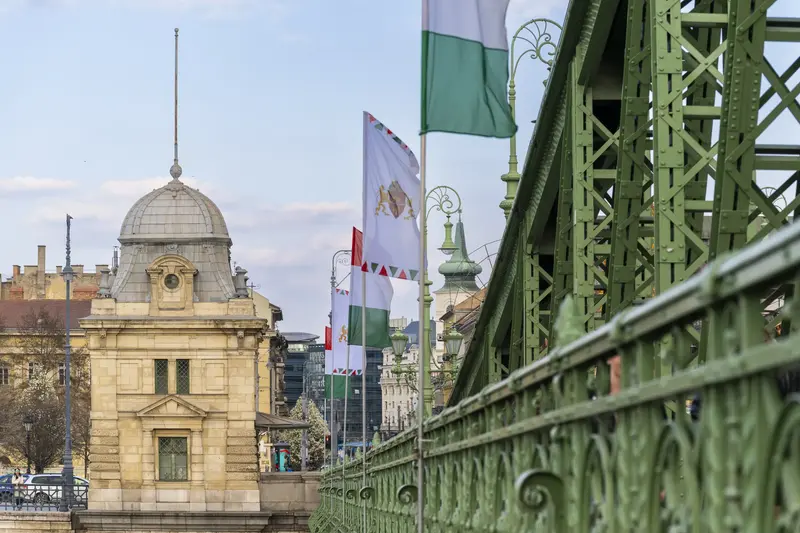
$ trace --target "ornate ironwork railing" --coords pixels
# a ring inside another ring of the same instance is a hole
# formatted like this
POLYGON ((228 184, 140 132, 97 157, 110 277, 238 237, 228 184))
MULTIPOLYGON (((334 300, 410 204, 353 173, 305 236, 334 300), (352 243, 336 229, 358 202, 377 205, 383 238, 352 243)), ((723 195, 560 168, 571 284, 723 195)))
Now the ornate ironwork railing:
MULTIPOLYGON (((581 336, 567 302, 558 316, 558 346, 548 356, 425 422, 425 531, 546 532, 632 531, 795 532, 800 522, 800 396, 786 391, 786 372, 800 363, 800 343, 794 338, 800 321, 800 304, 796 296, 800 279, 800 225, 792 225, 758 244, 715 262, 695 277, 639 307, 629 308, 599 330, 581 336), (778 287, 785 288, 786 300, 776 320, 763 314, 764 299, 778 287), (710 339, 700 361, 696 354, 697 319, 710 339), (619 355, 620 380, 618 388, 607 361, 619 355)), ((309 522, 313 532, 361 532, 364 512, 368 533, 416 531, 415 432, 410 429, 367 454, 368 487, 362 486, 361 461, 327 472, 321 485, 322 503, 309 522)))

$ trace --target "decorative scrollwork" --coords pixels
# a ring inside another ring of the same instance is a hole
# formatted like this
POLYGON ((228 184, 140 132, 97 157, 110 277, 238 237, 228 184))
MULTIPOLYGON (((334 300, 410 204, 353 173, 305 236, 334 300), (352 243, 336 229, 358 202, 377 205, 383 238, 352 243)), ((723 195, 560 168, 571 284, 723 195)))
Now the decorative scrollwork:
POLYGON ((448 186, 437 186, 430 190, 426 196, 425 203, 428 213, 434 208, 448 217, 461 211, 461 202, 460 195, 452 188, 448 186))
POLYGON ((539 469, 531 469, 520 475, 515 482, 515 489, 518 499, 523 506, 535 513, 542 513, 550 503, 553 507, 556 515, 553 522, 556 526, 556 531, 560 533, 566 523, 565 517, 564 484, 563 480, 555 473, 539 469))
POLYGON ((400 487, 397 492, 397 498, 401 503, 407 505, 416 502, 418 498, 418 490, 416 485, 407 484, 400 487))
POLYGON ((520 59, 524 57, 528 57, 532 59, 537 59, 550 68, 553 64, 557 48, 557 41, 553 41, 552 30, 551 26, 556 28, 560 31, 563 28, 557 23, 549 19, 537 18, 529 21, 521 26, 516 32, 512 38, 510 56, 512 61, 511 78, 514 78, 520 59), (515 48, 518 40, 523 42, 527 48, 517 56, 515 48))
POLYGON ((344 494, 344 490, 341 488, 335 489, 336 491, 336 495, 340 497, 342 497, 344 494))
POLYGON ((372 498, 373 497, 375 493, 375 489, 372 487, 362 487, 359 492, 359 495, 360 499, 364 500, 368 500, 372 498))
POLYGON ((356 490, 354 489, 348 489, 346 493, 346 497, 348 500, 352 500, 356 498, 356 490))

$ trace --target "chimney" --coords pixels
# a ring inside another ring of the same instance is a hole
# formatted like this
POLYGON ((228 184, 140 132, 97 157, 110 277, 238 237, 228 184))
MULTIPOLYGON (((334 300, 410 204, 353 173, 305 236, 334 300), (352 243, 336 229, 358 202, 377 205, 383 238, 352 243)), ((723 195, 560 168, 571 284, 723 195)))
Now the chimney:
POLYGON ((64 268, 60 265, 56 266, 56 272, 59 277, 62 273, 62 268, 64 268))
POLYGON ((46 246, 42 245, 38 246, 37 272, 36 289, 38 299, 44 299, 46 295, 45 285, 46 267, 46 246))
POLYGON ((20 273, 21 267, 18 265, 13 265, 12 270, 12 278, 13 276, 15 282, 19 282, 21 274, 20 273))
POLYGON ((84 271, 84 265, 72 265, 72 268, 75 275, 83 275, 84 271))
POLYGON ((102 278, 102 271, 108 269, 108 265, 106 264, 96 264, 95 269, 95 280, 98 285, 99 285, 102 278))

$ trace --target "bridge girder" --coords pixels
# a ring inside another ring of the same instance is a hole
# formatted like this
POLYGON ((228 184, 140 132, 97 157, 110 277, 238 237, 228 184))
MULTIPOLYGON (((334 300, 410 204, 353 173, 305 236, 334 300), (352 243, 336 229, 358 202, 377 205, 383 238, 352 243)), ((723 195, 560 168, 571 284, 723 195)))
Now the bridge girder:
MULTIPOLYGON (((768 43, 800 43, 800 19, 770 17, 785 0, 574 0, 565 19, 563 33, 526 159, 515 203, 507 224, 485 302, 450 402, 454 403, 542 357, 554 343, 551 316, 567 294, 576 302, 585 330, 590 332, 639 300, 663 293, 698 272, 712 258, 763 238, 792 220, 799 208, 800 147, 763 141, 766 128, 776 123, 800 123, 799 85, 791 79, 800 68, 800 53, 785 70, 776 66, 787 58, 769 54, 768 43)), ((691 327, 685 333, 703 358, 705 338, 691 327)))

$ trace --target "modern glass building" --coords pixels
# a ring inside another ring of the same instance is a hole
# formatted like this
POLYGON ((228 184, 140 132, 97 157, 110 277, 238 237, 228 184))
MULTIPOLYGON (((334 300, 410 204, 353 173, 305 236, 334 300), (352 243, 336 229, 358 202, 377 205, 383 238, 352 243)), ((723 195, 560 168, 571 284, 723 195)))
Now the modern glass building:
MULTIPOLYGON (((281 333, 287 342, 287 357, 286 357, 284 378, 285 386, 285 395, 288 409, 291 410, 300 398, 304 390, 305 384, 306 364, 309 360, 311 345, 315 344, 319 336, 308 333, 300 332, 281 333)), ((324 364, 324 346, 323 348, 323 366, 324 364)))
MULTIPOLYGON (((347 403, 347 426, 346 439, 348 444, 362 442, 362 394, 366 393, 367 397, 367 440, 371 441, 373 434, 380 429, 382 413, 382 393, 380 383, 380 367, 383 363, 382 349, 367 348, 366 392, 363 390, 361 376, 353 376, 350 380, 350 387, 351 393, 347 403)), ((343 429, 344 399, 337 399, 332 402, 335 410, 335 431, 331 433, 336 435, 337 442, 340 446, 343 441, 343 429)), ((325 400, 325 416, 330 425, 331 400, 325 400)))

